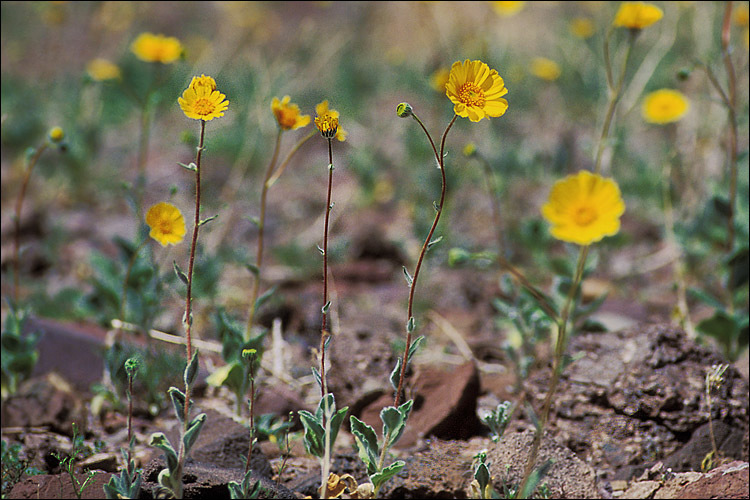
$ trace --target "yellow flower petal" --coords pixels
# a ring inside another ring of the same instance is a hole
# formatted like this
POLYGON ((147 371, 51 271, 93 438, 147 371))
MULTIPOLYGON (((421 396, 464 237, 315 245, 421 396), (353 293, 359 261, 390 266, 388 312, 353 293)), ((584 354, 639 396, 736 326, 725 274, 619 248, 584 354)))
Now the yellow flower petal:
POLYGON ((670 89, 660 89, 649 94, 645 97, 641 109, 644 120, 650 123, 659 124, 665 124, 675 122, 683 118, 689 109, 689 102, 685 96, 678 91, 670 89))
POLYGON ((184 217, 177 207, 167 202, 161 202, 154 205, 147 211, 145 219, 147 224, 151 229, 149 236, 164 246, 181 242, 186 233, 184 217))
POLYGON ((495 70, 491 70, 486 64, 478 60, 472 61, 467 59, 463 62, 457 61, 452 65, 447 84, 445 85, 446 95, 454 105, 454 113, 459 116, 469 118, 472 122, 477 122, 484 118, 497 117, 503 115, 507 109, 507 100, 499 98, 507 93, 503 80, 495 70))

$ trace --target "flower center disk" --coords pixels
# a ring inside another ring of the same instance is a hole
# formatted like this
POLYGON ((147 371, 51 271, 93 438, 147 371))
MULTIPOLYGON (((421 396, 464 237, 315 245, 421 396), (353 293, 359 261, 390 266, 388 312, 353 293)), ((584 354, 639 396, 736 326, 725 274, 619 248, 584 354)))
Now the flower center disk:
POLYGON ((597 219, 597 212, 590 207, 579 207, 575 212, 573 218, 576 224, 580 226, 587 226, 597 219))
POLYGON ((471 106, 483 107, 486 101, 485 95, 483 90, 473 82, 467 82, 460 87, 459 94, 459 100, 465 104, 471 106))
POLYGON ((204 98, 199 98, 195 103, 194 108, 196 113, 200 115, 209 115, 214 111, 215 107, 214 103, 208 99, 204 98))

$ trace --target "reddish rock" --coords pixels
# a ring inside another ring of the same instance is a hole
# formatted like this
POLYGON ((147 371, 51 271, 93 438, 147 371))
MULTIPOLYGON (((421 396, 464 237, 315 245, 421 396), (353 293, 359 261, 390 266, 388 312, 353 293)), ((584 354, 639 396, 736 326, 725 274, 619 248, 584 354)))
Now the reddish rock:
MULTIPOLYGON (((68 473, 54 475, 39 475, 28 477, 15 485, 7 497, 13 499, 63 498, 78 498, 68 473)), ((85 499, 97 499, 104 498, 103 485, 109 482, 111 474, 99 471, 82 490, 80 498, 85 499)), ((81 473, 75 475, 80 487, 89 475, 81 473)))
MULTIPOLYGON (((405 432, 396 446, 402 448, 414 445, 420 438, 431 436, 446 440, 467 439, 481 432, 481 423, 476 414, 476 408, 480 385, 477 367, 473 362, 468 362, 450 371, 435 369, 426 369, 418 374, 414 383, 414 405, 405 432)), ((394 403, 390 393, 384 395, 366 407, 363 411, 360 418, 380 433, 382 426, 380 415, 381 409, 394 403)))
POLYGON ((723 465, 707 473, 699 479, 689 484, 678 494, 676 498, 681 499, 710 499, 714 498, 735 499, 748 498, 750 470, 748 466, 748 462, 734 461, 733 462, 723 465))

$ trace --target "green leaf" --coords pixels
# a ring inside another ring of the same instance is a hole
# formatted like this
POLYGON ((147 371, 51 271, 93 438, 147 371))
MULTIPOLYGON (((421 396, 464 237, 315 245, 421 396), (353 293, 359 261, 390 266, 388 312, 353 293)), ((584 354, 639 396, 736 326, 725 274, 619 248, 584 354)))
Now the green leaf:
POLYGON ((531 498, 534 492, 554 462, 552 460, 548 460, 542 465, 533 471, 532 472, 524 488, 524 490, 519 492, 516 498, 531 498))
POLYGON ((200 227, 209 222, 210 222, 218 217, 218 214, 202 220, 199 222, 198 227, 200 227))
POLYGON ((191 163, 186 165, 186 164, 179 162, 177 164, 182 167, 190 171, 194 171, 193 172, 197 171, 197 167, 195 163, 191 162, 191 163))
POLYGON ((408 319, 406 326, 406 330, 410 333, 414 331, 416 326, 414 317, 413 316, 408 319))
POLYGON ((324 453, 324 439, 325 431, 321 424, 316 417, 306 410, 298 410, 298 414, 303 425, 304 429, 304 442, 307 452, 316 457, 323 457, 324 453))
POLYGON ((321 311, 323 314, 327 314, 330 308, 331 302, 332 301, 327 301, 323 306, 321 309, 321 311))
POLYGON ((198 373, 199 364, 198 363, 198 349, 193 354, 192 358, 190 362, 186 367, 184 373, 184 381, 187 387, 192 388, 198 373))
POLYGON ((376 490, 383 484, 389 480, 392 477, 397 474, 402 470, 405 465, 405 461, 399 460, 380 471, 370 476, 370 479, 374 486, 376 490))
POLYGON ((480 491, 484 492, 490 480, 490 475, 489 470, 486 464, 483 462, 478 465, 474 474, 474 478, 476 479, 480 486, 480 491))
POLYGON ((173 266, 175 273, 180 280, 181 281, 186 285, 188 284, 188 278, 186 274, 184 273, 176 262, 177 261, 173 261, 173 266))
POLYGON ((383 425, 383 433, 385 437, 389 437, 387 442, 384 441, 384 447, 389 448, 395 444, 401 437, 406 427, 406 423, 410 414, 413 404, 413 400, 409 400, 397 408, 390 406, 382 409, 380 415, 383 425))
POLYGON ((277 291, 277 286, 273 286, 262 294, 256 299, 255 306, 256 310, 260 309, 273 295, 277 291))
POLYGON ((184 447, 185 445, 186 454, 188 453, 194 444, 197 439, 202 428, 206 420, 207 416, 205 413, 202 413, 193 419, 185 432, 183 439, 184 447))
POLYGON ((413 279, 409 272, 405 266, 402 266, 403 271, 407 284, 407 285, 411 287, 413 283, 413 279))
POLYGON ((696 327, 701 332, 714 338, 725 346, 731 348, 733 340, 739 335, 739 329, 734 317, 731 316, 722 310, 716 310, 713 316, 700 322, 696 327))
POLYGON ((407 359, 407 366, 411 361, 413 356, 421 345, 421 344, 424 340, 425 336, 419 336, 412 342, 409 349, 409 353, 407 359))
POLYGON ((355 438, 359 456, 362 461, 366 466, 368 474, 373 474, 377 472, 377 467, 380 453, 378 443, 377 436, 373 428, 360 420, 354 416, 350 416, 350 421, 351 431, 355 438))
POLYGON ((149 445, 160 449, 165 452, 166 461, 169 469, 174 471, 177 467, 178 461, 177 454, 165 434, 158 432, 150 435, 149 445))
POLYGON ((426 251, 429 251, 432 247, 440 242, 443 238, 443 236, 439 236, 438 238, 431 240, 428 244, 426 248, 426 251))
POLYGON ((185 398, 185 394, 181 391, 175 387, 170 387, 167 391, 173 404, 174 410, 177 417, 181 424, 184 423, 185 398))
POLYGON ((258 278, 260 274, 260 270, 258 266, 257 265, 248 263, 244 266, 255 276, 256 280, 258 278))

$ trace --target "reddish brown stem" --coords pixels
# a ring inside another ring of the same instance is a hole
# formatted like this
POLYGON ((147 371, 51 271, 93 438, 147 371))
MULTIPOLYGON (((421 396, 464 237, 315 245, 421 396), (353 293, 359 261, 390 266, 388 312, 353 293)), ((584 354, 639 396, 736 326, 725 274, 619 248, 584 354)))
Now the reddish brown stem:
POLYGON ((325 397, 327 391, 325 373, 325 344, 329 334, 327 330, 327 321, 328 309, 325 304, 328 304, 328 241, 329 221, 331 208, 332 186, 333 163, 332 152, 332 139, 328 137, 328 146, 329 160, 328 171, 329 169, 326 207, 324 227, 323 254, 324 261, 323 278, 323 298, 324 310, 322 314, 321 339, 320 346, 321 359, 320 366, 321 388, 321 396, 325 397))

